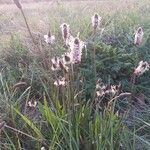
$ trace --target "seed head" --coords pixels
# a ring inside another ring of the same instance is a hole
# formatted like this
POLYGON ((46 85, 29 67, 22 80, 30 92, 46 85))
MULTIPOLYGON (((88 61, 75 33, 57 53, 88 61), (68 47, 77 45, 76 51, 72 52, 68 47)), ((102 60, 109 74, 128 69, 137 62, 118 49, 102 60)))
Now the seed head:
POLYGON ((57 70, 57 65, 52 63, 52 67, 50 68, 54 71, 57 70))
POLYGON ((51 32, 49 30, 48 35, 48 37, 51 37, 51 32))
POLYGON ((44 35, 45 42, 48 44, 53 44, 55 40, 55 36, 50 34, 52 33, 49 31, 47 35, 44 35))
POLYGON ((75 38, 70 34, 69 35, 69 36, 66 40, 65 45, 69 47, 70 47, 73 42, 75 38))
POLYGON ((140 61, 137 67, 136 69, 135 67, 134 73, 135 75, 140 76, 141 75, 150 69, 150 64, 149 66, 148 62, 144 61, 146 62, 143 61, 140 61))
POLYGON ((96 93, 97 97, 101 97, 105 95, 105 93, 107 86, 103 84, 102 80, 100 79, 98 79, 96 85, 96 93))
POLYGON ((119 87, 115 85, 111 85, 105 92, 106 94, 110 94, 111 96, 115 96, 118 92, 119 89, 116 87, 119 87))
POLYGON ((62 56, 63 58, 63 63, 66 65, 71 63, 72 61, 71 53, 66 53, 62 56))
POLYGON ((63 77, 61 77, 53 83, 55 84, 53 85, 58 86, 65 86, 66 84, 67 83, 65 78, 63 77))
POLYGON ((65 62, 70 62, 70 57, 66 55, 64 56, 65 62))
POLYGON ((78 37, 74 39, 74 40, 70 45, 72 59, 72 63, 80 63, 81 62, 82 50, 85 45, 83 41, 81 41, 78 37))
POLYGON ((105 95, 105 92, 102 90, 98 90, 100 91, 96 91, 96 93, 97 97, 101 97, 105 95))
POLYGON ((59 58, 57 57, 53 57, 51 60, 52 64, 53 62, 54 64, 59 62, 59 58))
POLYGON ((16 5, 19 9, 22 9, 22 7, 19 1, 20 0, 13 0, 16 5))
POLYGON ((46 150, 45 147, 41 147, 41 150, 46 150))
POLYGON ((34 106, 34 109, 37 105, 37 101, 31 102, 30 100, 28 103, 28 106, 33 108, 34 106))
POLYGON ((134 43, 136 46, 140 46, 142 43, 144 33, 142 27, 139 27, 136 32, 135 35, 134 43))
POLYGON ((101 97, 107 95, 113 96, 113 97, 118 94, 118 93, 120 89, 120 85, 106 85, 101 81, 103 80, 99 79, 96 84, 96 93, 97 97, 101 97))
POLYGON ((78 46, 79 46, 79 39, 77 37, 74 41, 74 44, 78 46))
POLYGON ((101 20, 101 18, 96 12, 93 17, 92 15, 92 19, 91 17, 92 21, 92 25, 95 30, 98 26, 101 20))
POLYGON ((61 70, 63 70, 66 74, 68 72, 69 68, 66 66, 60 61, 59 62, 59 66, 61 70))
POLYGON ((60 70, 59 62, 59 58, 57 57, 55 57, 51 59, 52 65, 51 69, 53 70, 51 71, 56 71, 60 70))
POLYGON ((66 45, 66 40, 69 38, 70 34, 70 29, 68 24, 64 23, 59 27, 61 28, 62 36, 64 40, 64 41, 66 45))

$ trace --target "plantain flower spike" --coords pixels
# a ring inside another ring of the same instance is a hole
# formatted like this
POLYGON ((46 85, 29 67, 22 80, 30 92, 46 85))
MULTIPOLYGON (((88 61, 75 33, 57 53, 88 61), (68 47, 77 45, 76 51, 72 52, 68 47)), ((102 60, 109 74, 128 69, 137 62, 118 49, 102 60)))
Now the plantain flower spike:
POLYGON ((134 74, 137 76, 139 76, 143 74, 150 69, 150 64, 149 66, 148 62, 144 61, 146 62, 143 61, 140 61, 137 67, 136 69, 135 67, 134 74))
POLYGON ((134 43, 136 46, 140 46, 142 43, 144 33, 142 27, 139 27, 136 32, 135 35, 134 43))
POLYGON ((45 147, 41 147, 41 150, 46 150, 45 147))
POLYGON ((73 64, 77 64, 81 62, 82 50, 83 49, 85 45, 84 42, 79 39, 79 33, 78 35, 74 40, 74 42, 73 40, 70 46, 71 52, 72 62, 73 64))
POLYGON ((59 27, 61 28, 62 36, 63 39, 66 45, 67 45, 66 41, 67 43, 67 39, 69 39, 70 35, 70 29, 68 24, 64 23, 59 27))
POLYGON ((32 102, 30 101, 29 100, 28 105, 29 107, 34 108, 37 106, 37 101, 32 102))
POLYGON ((60 70, 59 62, 59 58, 57 57, 55 57, 51 59, 52 64, 51 69, 52 71, 56 71, 60 70))
POLYGON ((70 64, 72 62, 72 58, 71 53, 66 53, 62 56, 63 58, 63 63, 66 65, 70 64))
POLYGON ((59 79, 54 82, 54 85, 58 87, 59 86, 66 86, 67 83, 65 78, 64 77, 60 77, 59 79))
POLYGON ((101 19, 101 18, 96 12, 93 17, 92 15, 92 19, 91 17, 92 21, 92 25, 94 29, 94 30, 99 26, 101 19))
POLYGON ((64 71, 66 74, 69 70, 69 67, 68 67, 61 61, 59 61, 59 65, 60 69, 64 71))
POLYGON ((22 7, 19 1, 20 0, 13 0, 16 5, 19 9, 22 9, 22 7))
POLYGON ((49 31, 47 35, 44 35, 45 42, 48 44, 53 44, 55 40, 55 36, 50 34, 52 33, 49 31))

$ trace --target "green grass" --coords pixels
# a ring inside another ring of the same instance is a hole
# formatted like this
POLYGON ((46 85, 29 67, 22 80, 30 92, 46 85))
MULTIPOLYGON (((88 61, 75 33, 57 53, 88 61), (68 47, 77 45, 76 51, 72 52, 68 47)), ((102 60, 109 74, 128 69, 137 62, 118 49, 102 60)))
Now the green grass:
POLYGON ((0 100, 0 122, 5 121, 7 125, 0 130, 0 149, 16 150, 20 149, 32 149, 39 150, 43 145, 46 149, 53 150, 121 150, 148 150, 150 146, 150 121, 150 78, 149 80, 150 72, 148 71, 136 80, 134 86, 130 82, 134 69, 138 64, 138 62, 142 60, 150 62, 150 33, 149 29, 150 23, 150 2, 147 0, 115 1, 100 1, 64 2, 56 3, 46 2, 23 4, 23 9, 33 36, 35 43, 31 39, 20 11, 15 5, 1 5, 0 8, 0 100), (57 74, 51 71, 51 65, 50 61, 53 56, 61 56, 66 50, 63 46, 63 41, 61 36, 60 25, 64 22, 69 23, 72 35, 75 36, 80 32, 80 38, 85 42, 87 47, 83 52, 81 65, 72 68, 66 76, 70 82, 66 87, 58 88, 53 85, 56 76, 64 74, 62 72, 57 74), (95 80, 99 79, 100 77, 105 84, 112 85, 116 85, 121 84, 121 93, 128 92, 132 93, 132 97, 105 97, 101 99, 92 98, 95 92, 95 80), (97 11, 102 18, 101 25, 93 38, 91 23, 91 16, 97 11), (144 30, 144 38, 141 46, 137 47, 133 44, 135 31, 140 25, 144 30), (44 41, 43 36, 50 30, 56 36, 56 43, 52 46, 47 45, 44 41), (36 108, 28 108, 27 103, 31 100, 35 100, 39 102, 36 108), (27 83, 24 85, 15 85, 21 81, 27 83), (93 60, 93 52, 94 48, 96 55, 94 62, 93 60), (94 73, 93 61, 96 67, 96 77, 94 73))

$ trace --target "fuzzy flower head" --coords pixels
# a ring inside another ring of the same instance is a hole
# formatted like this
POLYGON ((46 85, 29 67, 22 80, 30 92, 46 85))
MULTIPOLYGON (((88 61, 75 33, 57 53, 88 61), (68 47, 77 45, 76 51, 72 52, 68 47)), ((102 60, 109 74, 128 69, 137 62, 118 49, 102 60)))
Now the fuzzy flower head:
POLYGON ((105 95, 105 92, 102 90, 98 90, 100 91, 96 91, 96 93, 97 97, 101 97, 105 95))
POLYGON ((52 65, 51 67, 52 71, 56 71, 60 70, 59 62, 59 58, 57 57, 55 57, 51 59, 52 65))
POLYGON ((58 80, 54 81, 54 85, 58 87, 59 86, 66 86, 67 83, 65 78, 64 77, 60 77, 58 80))
POLYGON ((101 20, 101 18, 96 12, 93 17, 92 15, 92 19, 91 17, 92 21, 92 25, 95 30, 98 26, 101 20))
POLYGON ((139 27, 136 32, 135 35, 134 43, 135 45, 140 46, 142 43, 144 33, 142 27, 139 27))
POLYGON ((59 61, 59 65, 60 69, 66 73, 68 72, 69 68, 61 61, 59 61))
POLYGON ((122 85, 108 85, 103 83, 101 79, 99 79, 96 84, 96 93, 97 97, 101 97, 107 95, 113 96, 113 97, 118 94, 119 90, 120 90, 120 86, 122 85))
POLYGON ((34 108, 37 106, 37 101, 32 102, 30 101, 29 100, 28 105, 29 107, 34 108))
POLYGON ((97 97, 101 97, 105 95, 105 93, 107 86, 103 84, 102 80, 100 79, 99 78, 96 84, 96 93, 97 97))
POLYGON ((109 87, 108 85, 106 92, 105 90, 105 94, 110 94, 108 95, 114 96, 118 93, 119 89, 120 86, 114 85, 110 85, 109 87))
POLYGON ((47 35, 44 35, 44 39, 47 44, 53 44, 55 40, 55 36, 50 34, 52 33, 49 31, 47 35))
POLYGON ((52 65, 51 69, 53 70, 51 71, 55 71, 62 70, 66 73, 67 73, 69 69, 63 62, 60 58, 56 57, 55 57, 51 59, 52 65))
POLYGON ((63 59, 63 63, 66 65, 71 63, 72 61, 71 53, 66 53, 62 56, 63 59))
POLYGON ((81 62, 82 50, 83 49, 85 45, 83 41, 82 41, 77 37, 76 37, 70 46, 72 59, 72 63, 77 64, 81 62))
POLYGON ((41 150, 46 150, 45 147, 41 147, 41 150))
POLYGON ((20 0, 13 0, 16 5, 19 9, 22 9, 22 7, 19 1, 20 0))
POLYGON ((70 34, 69 35, 69 36, 66 40, 65 42, 66 46, 70 47, 75 38, 70 34))
POLYGON ((69 37, 70 33, 70 29, 68 24, 64 23, 59 27, 61 28, 62 36, 65 42, 66 42, 66 41, 69 37))
POLYGON ((135 67, 134 73, 135 75, 140 76, 141 75, 150 69, 150 64, 149 66, 148 62, 144 61, 146 62, 143 61, 140 61, 137 67, 136 69, 135 67))

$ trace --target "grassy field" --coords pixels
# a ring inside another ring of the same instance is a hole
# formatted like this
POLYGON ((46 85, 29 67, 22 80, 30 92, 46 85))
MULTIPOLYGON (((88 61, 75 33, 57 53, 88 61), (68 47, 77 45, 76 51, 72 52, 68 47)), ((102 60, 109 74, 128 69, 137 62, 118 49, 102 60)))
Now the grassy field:
POLYGON ((150 65, 150 4, 149 0, 109 0, 107 1, 55 1, 22 3, 23 11, 29 27, 28 29, 21 12, 14 3, 8 4, 4 4, 5 1, 1 1, 0 10, 0 149, 9 150, 42 150, 46 149, 53 150, 149 150, 150 142, 150 70, 140 76, 136 76, 134 71, 140 61, 145 61, 150 65), (79 37, 86 45, 82 51, 82 58, 80 63, 68 65, 69 71, 66 71, 64 66, 60 71, 54 71, 50 68, 52 64, 51 59, 54 57, 60 57, 69 50, 64 45, 60 27, 61 23, 66 23, 70 25, 70 32, 74 38, 80 33, 79 37), (141 46, 136 46, 134 43, 135 32, 139 27, 143 28, 144 34, 141 46), (97 30, 93 30, 91 18, 97 12, 102 18, 99 26, 97 30), (51 46, 44 41, 44 35, 50 31, 55 37, 55 43, 51 46), (61 76, 65 78, 66 86, 55 86, 58 82, 61 76), (97 89, 101 90, 105 87, 106 94, 100 97, 96 93, 97 89))

